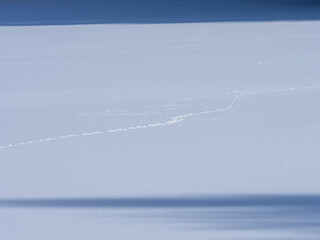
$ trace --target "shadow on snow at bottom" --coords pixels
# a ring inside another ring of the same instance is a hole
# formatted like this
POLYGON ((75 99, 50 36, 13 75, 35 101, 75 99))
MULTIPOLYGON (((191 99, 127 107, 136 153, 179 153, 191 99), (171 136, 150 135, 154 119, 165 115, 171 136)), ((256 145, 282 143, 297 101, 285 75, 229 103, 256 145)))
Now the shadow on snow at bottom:
POLYGON ((58 209, 100 209, 139 210, 140 213, 132 217, 141 218, 149 218, 156 221, 182 223, 189 228, 195 230, 204 230, 208 231, 217 229, 230 231, 235 230, 259 230, 272 231, 303 232, 306 236, 302 239, 315 239, 320 236, 320 195, 203 195, 199 196, 169 197, 139 197, 117 198, 63 198, 31 199, 0 199, 0 208, 7 208, 58 209))

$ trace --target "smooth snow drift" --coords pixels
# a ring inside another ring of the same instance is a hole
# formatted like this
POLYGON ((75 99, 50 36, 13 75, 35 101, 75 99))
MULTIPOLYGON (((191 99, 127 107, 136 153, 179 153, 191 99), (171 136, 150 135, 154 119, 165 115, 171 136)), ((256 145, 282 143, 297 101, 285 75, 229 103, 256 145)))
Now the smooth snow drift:
POLYGON ((7 1, 0 4, 0 239, 29 240, 72 239, 76 240, 123 239, 235 239, 292 240, 319 239, 320 125, 320 92, 319 9, 309 1, 295 0, 259 1, 153 1, 79 1, 79 6, 73 1, 29 1, 7 1), (117 204, 127 203, 131 207, 99 207, 99 204, 110 204, 110 199, 117 204), (206 205, 208 200, 221 201, 224 205, 206 205), (172 200, 176 205, 168 208, 172 200))

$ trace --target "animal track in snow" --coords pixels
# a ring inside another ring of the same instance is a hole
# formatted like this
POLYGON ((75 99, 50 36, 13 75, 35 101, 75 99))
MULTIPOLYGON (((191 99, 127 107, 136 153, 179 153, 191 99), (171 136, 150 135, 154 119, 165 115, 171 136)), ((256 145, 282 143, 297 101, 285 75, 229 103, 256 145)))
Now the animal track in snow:
POLYGON ((175 116, 171 118, 166 121, 162 122, 153 123, 142 125, 133 126, 125 128, 113 129, 109 130, 101 131, 86 132, 77 134, 72 134, 55 137, 49 137, 47 138, 18 143, 5 145, 0 145, 0 149, 5 149, 10 148, 27 145, 36 144, 47 142, 60 140, 79 137, 99 135, 106 134, 121 132, 149 128, 153 127, 157 127, 176 124, 179 123, 189 117, 208 114, 219 112, 223 112, 231 109, 235 107, 241 96, 235 96, 233 100, 230 102, 228 106, 222 108, 204 111, 198 112, 192 112, 180 115, 175 116))
POLYGON ((246 96, 264 94, 269 94, 282 93, 294 91, 300 91, 305 90, 316 89, 320 88, 320 84, 316 85, 312 85, 303 87, 295 87, 281 88, 267 89, 249 90, 242 90, 232 91, 228 93, 233 95, 235 94, 238 94, 238 96, 246 96))
POLYGON ((231 109, 235 107, 241 96, 245 96, 262 94, 269 93, 274 93, 296 91, 301 90, 316 89, 320 88, 320 85, 310 85, 312 86, 298 87, 282 88, 265 90, 249 91, 236 91, 232 93, 237 94, 234 98, 229 104, 228 106, 222 108, 211 110, 196 112, 192 112, 180 115, 175 116, 163 122, 153 123, 143 125, 133 126, 125 128, 114 129, 102 131, 84 132, 84 133, 64 135, 65 136, 52 137, 36 140, 5 145, 0 145, 0 149, 4 149, 27 145, 47 142, 79 137, 99 135, 113 133, 142 129, 170 125, 179 123, 189 117, 202 115, 209 114, 217 112, 223 112, 231 109))

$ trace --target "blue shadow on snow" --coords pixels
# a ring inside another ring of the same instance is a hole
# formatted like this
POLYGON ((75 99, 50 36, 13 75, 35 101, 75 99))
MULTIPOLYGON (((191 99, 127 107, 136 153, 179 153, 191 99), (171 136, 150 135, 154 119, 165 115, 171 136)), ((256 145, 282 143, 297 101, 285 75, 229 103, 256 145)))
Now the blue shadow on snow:
POLYGON ((54 25, 77 24, 134 23, 148 24, 151 23, 185 23, 208 22, 241 21, 285 21, 320 20, 320 4, 315 3, 314 0, 4 0, 0 2, 0 26, 25 25, 54 25))
POLYGON ((305 239, 309 239, 320 236, 320 195, 215 195, 211 196, 163 197, 118 198, 75 198, 29 199, 4 199, 0 200, 0 208, 65 209, 96 209, 105 210, 110 209, 129 210, 140 210, 142 214, 135 216, 143 219, 148 218, 156 220, 168 222, 185 223, 190 229, 207 230, 212 230, 216 229, 225 230, 261 230, 272 231, 277 230, 284 231, 297 231, 305 234, 305 239))

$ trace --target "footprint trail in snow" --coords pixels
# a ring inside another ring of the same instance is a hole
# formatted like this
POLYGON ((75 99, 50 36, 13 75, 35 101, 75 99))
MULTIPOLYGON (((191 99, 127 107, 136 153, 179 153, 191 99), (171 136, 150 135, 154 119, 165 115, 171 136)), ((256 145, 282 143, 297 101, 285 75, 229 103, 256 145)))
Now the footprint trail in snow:
POLYGON ((43 143, 47 142, 60 140, 74 138, 79 137, 90 136, 115 133, 133 130, 136 130, 154 127, 158 127, 162 126, 171 125, 179 123, 189 117, 202 115, 214 113, 219 112, 223 112, 231 109, 235 107, 241 96, 235 96, 233 100, 229 104, 228 106, 222 108, 204 111, 198 112, 192 112, 180 115, 175 116, 166 121, 162 122, 153 123, 142 125, 133 126, 125 128, 113 129, 103 131, 99 131, 87 132, 76 134, 72 134, 54 137, 50 137, 42 139, 34 140, 30 141, 11 144, 5 145, 1 145, 0 148, 1 149, 11 148, 26 145, 43 143))

